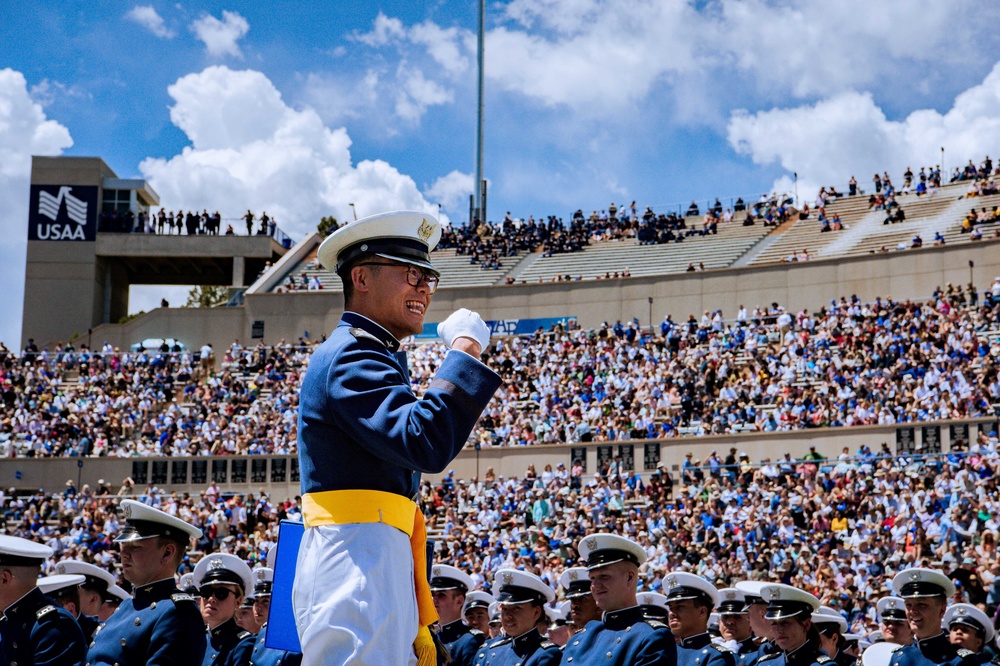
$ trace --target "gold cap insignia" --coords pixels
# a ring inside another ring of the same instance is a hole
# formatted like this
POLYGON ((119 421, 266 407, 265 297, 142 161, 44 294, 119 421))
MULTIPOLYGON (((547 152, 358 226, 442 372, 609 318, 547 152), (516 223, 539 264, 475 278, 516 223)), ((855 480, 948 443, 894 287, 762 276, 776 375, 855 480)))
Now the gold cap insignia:
POLYGON ((125 520, 131 520, 132 515, 132 509, 130 505, 124 505, 122 508, 125 520))
POLYGON ((424 217, 420 226, 417 231, 417 235, 426 242, 430 238, 433 233, 434 229, 434 225, 429 223, 424 217))
POLYGON ((597 537, 591 537, 586 540, 586 544, 589 550, 593 550, 597 548, 598 542, 597 537))

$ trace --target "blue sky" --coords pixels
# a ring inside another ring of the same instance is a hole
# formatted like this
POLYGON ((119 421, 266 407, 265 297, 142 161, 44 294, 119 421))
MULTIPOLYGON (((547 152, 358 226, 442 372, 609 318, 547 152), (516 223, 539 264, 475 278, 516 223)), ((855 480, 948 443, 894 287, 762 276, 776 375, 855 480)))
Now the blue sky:
MULTIPOLYGON (((683 201, 791 188, 791 172, 799 175, 799 195, 811 199, 820 183, 844 187, 852 172, 864 183, 874 172, 935 163, 946 145, 946 166, 1000 152, 1000 73, 997 67, 999 6, 992 2, 744 0, 510 0, 488 3, 486 176, 491 180, 490 216, 560 215, 635 200, 661 209, 683 201)), ((0 280, 22 290, 28 174, 31 154, 100 155, 120 176, 148 178, 168 208, 217 208, 227 217, 264 208, 296 237, 313 228, 321 215, 350 216, 349 201, 364 215, 396 207, 424 207, 463 221, 472 180, 475 119, 475 0, 433 2, 331 3, 91 2, 7 3, 0 28, 0 194, 8 203, 0 214, 0 280)), ((21 300, 3 304, 0 341, 19 344, 21 300)), ((138 289, 132 308, 148 307, 159 295, 138 289)))

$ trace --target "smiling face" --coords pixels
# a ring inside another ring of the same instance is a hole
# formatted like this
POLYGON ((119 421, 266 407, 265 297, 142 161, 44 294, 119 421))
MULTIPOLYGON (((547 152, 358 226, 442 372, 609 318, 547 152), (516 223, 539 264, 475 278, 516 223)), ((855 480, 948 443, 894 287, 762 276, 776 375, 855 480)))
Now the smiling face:
POLYGON ((422 332, 425 315, 431 301, 430 289, 422 279, 416 288, 407 282, 410 269, 419 270, 409 265, 376 257, 362 262, 351 269, 354 291, 349 308, 371 319, 386 329, 398 340, 422 332))
POLYGON ((517 637, 535 628, 540 618, 545 616, 541 607, 531 603, 520 603, 518 604, 501 604, 500 609, 501 625, 507 636, 517 637))
POLYGON ((905 604, 907 619, 914 636, 918 639, 933 637, 941 633, 941 624, 946 608, 946 600, 942 597, 920 597, 916 598, 906 598, 905 604))
POLYGON ((627 562, 619 562, 588 571, 591 582, 591 593, 597 606, 604 612, 619 610, 636 605, 636 593, 637 567, 627 562))

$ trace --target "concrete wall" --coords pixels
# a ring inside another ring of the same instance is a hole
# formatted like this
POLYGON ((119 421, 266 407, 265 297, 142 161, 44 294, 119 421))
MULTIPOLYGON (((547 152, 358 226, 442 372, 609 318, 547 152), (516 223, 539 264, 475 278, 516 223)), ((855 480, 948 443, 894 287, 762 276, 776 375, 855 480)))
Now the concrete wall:
MULTIPOLYGON (((658 448, 659 460, 676 473, 688 452, 703 463, 715 449, 723 459, 732 447, 747 453, 754 463, 769 458, 778 462, 787 451, 794 458, 804 456, 812 445, 824 456, 835 459, 845 446, 852 455, 865 443, 877 454, 885 441, 893 452, 897 450, 897 427, 868 426, 852 428, 812 430, 777 433, 660 440, 639 440, 609 444, 553 445, 511 448, 490 448, 479 451, 465 449, 450 466, 459 478, 482 477, 491 466, 497 475, 522 477, 531 463, 540 473, 548 463, 554 467, 561 462, 570 467, 575 446, 585 448, 588 475, 598 468, 598 451, 601 446, 610 446, 616 455, 620 446, 633 446, 635 471, 645 475, 650 472, 644 468, 644 449, 648 445, 658 448)), ((202 492, 212 479, 213 463, 225 465, 227 481, 219 485, 226 491, 244 493, 265 489, 276 499, 292 497, 300 493, 296 475, 297 463, 291 456, 259 456, 255 457, 177 458, 10 459, 0 462, 0 487, 31 491, 43 488, 50 492, 62 490, 67 479, 93 486, 102 478, 116 489, 126 476, 139 480, 133 462, 147 462, 146 483, 151 483, 154 463, 160 465, 166 480, 155 484, 166 492, 202 492), (173 464, 178 461, 188 463, 183 482, 173 483, 173 464), (193 465, 196 460, 205 462, 205 479, 195 483, 193 465), (242 482, 233 482, 236 464, 243 464, 246 477, 242 482), (262 480, 253 480, 255 463, 263 474, 262 480), (284 479, 274 478, 275 470, 283 464, 284 479)), ((956 447, 951 435, 951 426, 968 426, 970 440, 974 441, 979 427, 989 430, 998 427, 995 419, 914 424, 913 449, 919 453, 931 445, 921 432, 925 428, 937 430, 942 452, 956 447)))

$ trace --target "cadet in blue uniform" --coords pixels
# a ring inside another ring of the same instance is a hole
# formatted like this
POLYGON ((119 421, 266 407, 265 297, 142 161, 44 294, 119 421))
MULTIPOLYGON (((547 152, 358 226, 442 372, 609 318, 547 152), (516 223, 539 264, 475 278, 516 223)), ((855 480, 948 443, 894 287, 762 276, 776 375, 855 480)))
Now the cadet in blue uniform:
POLYGON ((626 538, 610 534, 592 534, 583 538, 577 548, 586 562, 591 582, 591 593, 597 605, 603 612, 602 620, 591 621, 578 633, 573 636, 565 647, 561 663, 573 666, 596 664, 605 664, 609 666, 644 666, 653 665, 676 666, 677 652, 675 640, 667 625, 644 617, 643 610, 638 604, 636 591, 639 575, 639 567, 646 561, 646 554, 642 547, 626 538))
MULTIPOLYGON (((297 666, 301 663, 302 657, 301 653, 266 647, 267 629, 267 624, 269 616, 274 572, 272 567, 258 567, 253 570, 254 586, 253 606, 255 619, 261 628, 257 635, 250 660, 250 666, 297 666)), ((268 564, 273 564, 275 548, 273 546, 267 557, 268 564)))
POLYGON ((81 584, 85 582, 85 576, 76 574, 56 574, 38 579, 37 585, 44 595, 49 597, 65 610, 76 620, 84 634, 85 644, 89 642, 99 626, 98 620, 93 617, 87 617, 81 613, 81 584))
POLYGON ((201 538, 201 530, 161 511, 132 500, 122 500, 120 508, 127 525, 115 540, 120 544, 123 577, 133 584, 133 597, 122 602, 119 608, 96 633, 86 660, 91 666, 106 665, 130 666, 187 665, 196 666, 202 663, 206 648, 205 641, 199 639, 204 633, 204 622, 195 598, 178 590, 174 576, 183 559, 191 538, 201 538))
POLYGON ((478 649, 486 641, 486 634, 471 628, 462 621, 462 613, 467 593, 473 582, 469 575, 453 566, 445 565, 433 565, 431 574, 430 587, 435 608, 438 613, 440 626, 438 633, 438 639, 446 648, 453 664, 457 666, 470 666, 475 658, 478 649))
POLYGON ((761 588, 762 597, 769 603, 765 617, 771 624, 774 642, 782 652, 761 657, 757 663, 763 666, 833 666, 832 659, 823 652, 819 644, 818 631, 812 625, 812 613, 820 607, 819 601, 814 595, 789 585, 770 583, 761 588))
POLYGON ((993 656, 986 649, 992 642, 996 634, 993 624, 988 615, 974 605, 965 603, 957 603, 948 608, 944 616, 944 626, 948 629, 949 639, 953 644, 971 651, 977 654, 982 662, 990 661, 993 656))
POLYGON ((462 615, 468 625, 482 633, 485 639, 489 638, 490 606, 495 603, 495 598, 488 593, 482 590, 475 590, 466 594, 466 599, 463 606, 462 615))
POLYGON ((741 659, 743 666, 753 666, 761 659, 770 655, 778 654, 781 650, 774 642, 771 624, 766 618, 766 614, 768 603, 763 599, 761 590, 767 583, 760 581, 739 581, 733 587, 744 594, 744 602, 754 639, 759 647, 757 654, 753 656, 747 654, 741 659))
POLYGON ((540 578, 528 572, 511 569, 501 569, 494 574, 493 589, 497 591, 497 599, 504 636, 488 642, 478 650, 474 663, 478 666, 551 666, 559 663, 561 654, 557 646, 540 634, 537 627, 545 616, 544 606, 555 599, 555 594, 540 578))
POLYGON ((898 573, 892 580, 893 589, 897 596, 904 599, 907 619, 914 632, 914 642, 892 654, 891 666, 927 666, 943 664, 954 666, 975 664, 979 661, 975 653, 950 642, 948 636, 941 628, 948 600, 955 592, 954 582, 940 572, 921 568, 913 568, 898 573))
POLYGON ((665 578, 665 584, 668 613, 668 625, 677 640, 677 666, 735 666, 735 658, 732 652, 713 644, 708 629, 710 616, 719 600, 718 590, 711 583, 697 575, 684 572, 671 572, 665 578))
POLYGON ((827 655, 839 666, 854 666, 858 657, 848 654, 848 642, 845 637, 848 632, 847 620, 837 611, 827 606, 822 606, 812 614, 812 622, 820 637, 820 646, 827 655))
POLYGON ((575 632, 580 632, 590 621, 602 619, 602 611, 598 608, 591 592, 591 586, 588 570, 584 567, 575 567, 564 570, 557 581, 564 591, 564 595, 570 602, 570 611, 569 619, 575 632))
POLYGON ((882 640, 903 646, 913 642, 913 633, 906 618, 905 603, 902 598, 890 596, 879 599, 876 606, 882 640))
POLYGON ((745 593, 735 588, 724 588, 719 591, 719 598, 718 611, 720 619, 720 633, 726 647, 731 650, 740 666, 753 666, 757 661, 759 654, 759 644, 754 639, 750 623, 749 614, 745 593))
POLYGON ((478 315, 462 308, 437 326, 438 335, 450 349, 420 400, 413 394, 400 340, 420 332, 439 277, 428 256, 442 234, 438 220, 424 213, 400 212, 377 215, 350 223, 330 235, 319 248, 319 262, 342 277, 346 312, 328 340, 314 352, 301 389, 298 436, 305 531, 300 545, 292 599, 304 663, 343 663, 404 666, 414 663, 433 664, 437 653, 428 627, 437 619, 427 581, 425 524, 413 498, 418 489, 421 473, 440 473, 461 451, 477 420, 503 380, 478 359, 489 343, 490 329, 478 315))
POLYGON ((86 645, 81 628, 69 612, 58 606, 54 600, 44 595, 36 584, 42 565, 53 553, 51 548, 19 537, 0 535, 0 663, 27 666, 77 666, 85 661, 86 645))
POLYGON ((252 577, 250 567, 241 558, 225 553, 217 553, 204 556, 197 564, 194 571, 194 581, 202 601, 202 614, 207 625, 205 634, 206 650, 201 666, 244 666, 248 663, 254 644, 254 634, 240 628, 236 623, 235 616, 246 592, 252 589, 252 577))
POLYGON ((56 574, 72 574, 84 576, 84 582, 79 585, 79 592, 78 621, 84 631, 85 639, 90 642, 100 623, 98 616, 102 604, 111 586, 115 584, 115 577, 109 572, 96 565, 76 560, 66 560, 58 563, 55 568, 56 574))
POLYGON ((663 594, 652 592, 642 592, 637 594, 637 601, 643 611, 644 617, 664 623, 666 623, 669 613, 667 597, 663 594))

